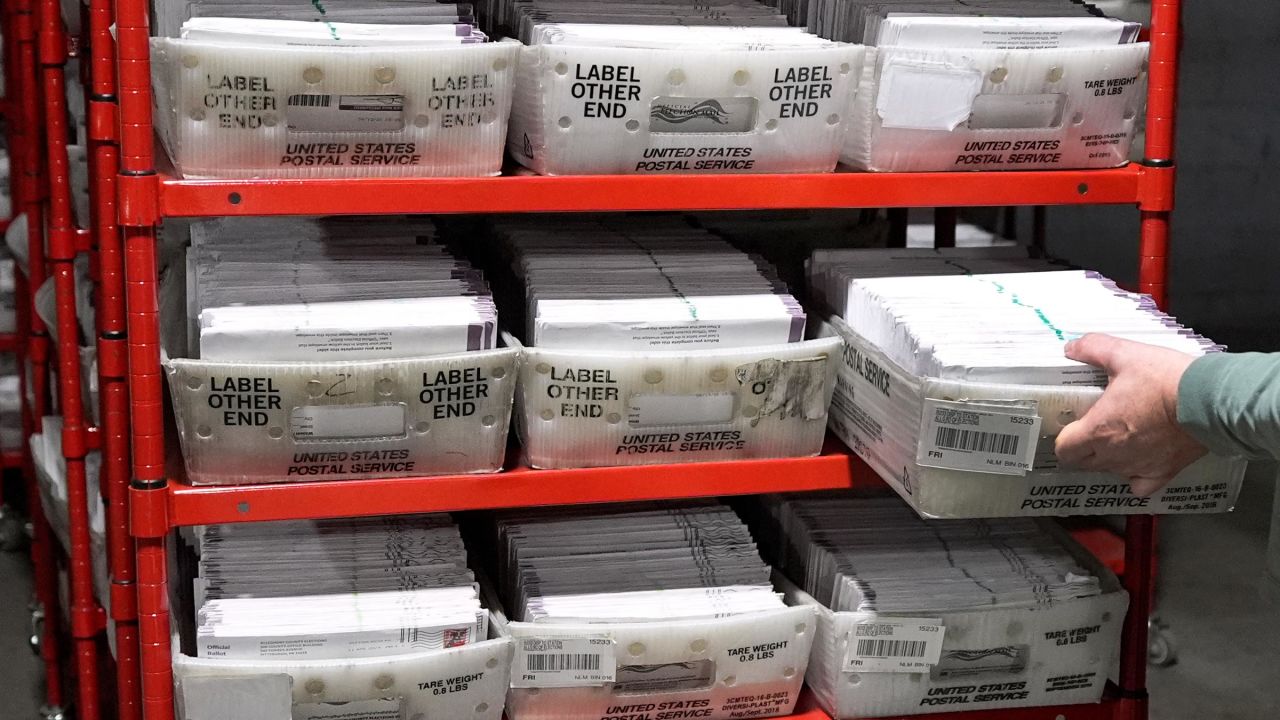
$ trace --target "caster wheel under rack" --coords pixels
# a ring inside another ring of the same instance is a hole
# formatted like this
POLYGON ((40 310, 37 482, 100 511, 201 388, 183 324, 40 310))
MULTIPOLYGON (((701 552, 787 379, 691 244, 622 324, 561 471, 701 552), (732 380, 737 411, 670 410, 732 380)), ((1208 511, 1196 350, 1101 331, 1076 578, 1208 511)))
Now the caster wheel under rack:
MULTIPOLYGON (((39 656, 41 653, 44 630, 45 614, 43 607, 37 604, 31 611, 29 644, 33 653, 39 656)), ((61 708, 59 712, 61 715, 61 708)))
POLYGON ((1172 632, 1168 624, 1155 615, 1149 619, 1148 628, 1148 663, 1157 667, 1166 667, 1177 663, 1177 646, 1172 632))
POLYGON ((60 707, 44 705, 38 710, 38 716, 40 720, 67 720, 68 716, 65 710, 60 707))

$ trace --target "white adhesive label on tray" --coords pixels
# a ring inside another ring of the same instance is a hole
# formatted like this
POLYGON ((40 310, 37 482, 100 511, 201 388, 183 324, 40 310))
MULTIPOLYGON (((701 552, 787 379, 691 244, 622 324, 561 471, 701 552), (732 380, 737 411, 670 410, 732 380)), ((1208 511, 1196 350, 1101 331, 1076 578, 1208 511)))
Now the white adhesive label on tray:
POLYGON ((845 672, 860 672, 911 673, 926 672, 940 662, 945 629, 938 618, 906 618, 874 616, 854 626, 844 664, 845 672))
POLYGON ((636 427, 718 424, 731 422, 733 418, 735 395, 731 393, 713 393, 709 394, 674 395, 635 395, 630 400, 628 415, 629 425, 636 427))
POLYGON ((983 78, 981 72, 968 68, 956 68, 934 64, 895 62, 887 65, 882 72, 875 108, 885 128, 952 131, 969 119, 975 100, 982 88, 983 78))
POLYGON ((585 636, 548 636, 533 638, 517 638, 510 685, 514 688, 528 688, 600 686, 614 682, 617 668, 614 653, 614 641, 607 635, 585 636))
POLYGON ((916 460, 922 466, 1008 475, 1024 475, 1032 468, 1041 422, 1035 406, 946 401, 926 398, 923 402, 921 431, 916 460))
POLYGON ((299 406, 292 409, 290 417, 290 429, 294 438, 313 440, 377 438, 399 437, 405 435, 406 415, 406 405, 399 403, 380 404, 299 406))
POLYGON ((299 703, 293 706, 292 720, 405 720, 404 698, 381 698, 346 702, 299 703))
POLYGON ((238 720, 277 720, 290 717, 293 677, 284 673, 263 674, 237 676, 188 677, 181 680, 180 690, 185 711, 182 720, 222 720, 229 717, 238 720))
POLYGON ((292 132, 304 133, 309 132, 329 133, 334 132, 401 132, 404 128, 403 114, 405 102, 405 96, 391 94, 377 95, 298 94, 288 96, 287 105, 288 129, 292 132))
POLYGON ((196 641, 200 658, 236 659, 251 659, 305 661, 362 658, 444 648, 458 647, 470 643, 478 633, 476 624, 443 623, 427 627, 390 628, 323 634, 276 636, 216 636, 201 634, 196 641))

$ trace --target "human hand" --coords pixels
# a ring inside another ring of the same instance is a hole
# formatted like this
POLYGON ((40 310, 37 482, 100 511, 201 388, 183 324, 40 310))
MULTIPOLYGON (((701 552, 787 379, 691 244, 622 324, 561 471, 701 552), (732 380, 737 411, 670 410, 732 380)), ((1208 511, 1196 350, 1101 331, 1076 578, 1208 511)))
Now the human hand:
POLYGON ((1177 351, 1099 334, 1089 334, 1066 344, 1065 357, 1099 367, 1108 373, 1109 383, 1102 396, 1083 417, 1063 428, 1056 440, 1055 452, 1063 464, 1086 470, 1113 472, 1127 478, 1135 495, 1145 498, 1163 487, 1182 469, 1207 453, 1207 449, 1183 430, 1177 422, 1177 398, 1179 381, 1194 357, 1177 351))

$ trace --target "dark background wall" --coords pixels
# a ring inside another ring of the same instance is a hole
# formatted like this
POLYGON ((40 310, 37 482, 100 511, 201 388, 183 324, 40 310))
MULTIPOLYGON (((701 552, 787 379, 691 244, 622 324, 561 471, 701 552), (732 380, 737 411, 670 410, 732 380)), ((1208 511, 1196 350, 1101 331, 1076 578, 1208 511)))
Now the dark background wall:
MULTIPOLYGON (((1171 309, 1182 320, 1234 350, 1280 350, 1280 21, 1280 2, 1184 0, 1179 109, 1177 209, 1174 214, 1170 274, 1171 309)), ((1050 208, 1048 216, 1048 246, 1052 253, 1127 282, 1136 280, 1138 217, 1131 208, 1050 208)))

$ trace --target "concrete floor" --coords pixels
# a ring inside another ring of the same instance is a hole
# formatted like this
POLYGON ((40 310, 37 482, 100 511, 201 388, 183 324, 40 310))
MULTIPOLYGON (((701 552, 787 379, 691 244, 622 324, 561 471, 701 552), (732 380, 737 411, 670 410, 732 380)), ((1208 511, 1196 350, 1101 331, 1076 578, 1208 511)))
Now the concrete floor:
POLYGON ((1227 515, 1174 517, 1162 520, 1157 612, 1168 623, 1179 651, 1175 666, 1150 669, 1151 720, 1273 720, 1280 717, 1280 589, 1263 571, 1276 472, 1266 465, 1252 468, 1235 512, 1227 515))
MULTIPOLYGON (((1151 720, 1274 720, 1280 716, 1280 588, 1264 578, 1263 567, 1275 473, 1266 466, 1252 472, 1236 511, 1230 515, 1168 518, 1162 522, 1158 613, 1169 623, 1178 648, 1179 661, 1171 667, 1151 669, 1149 683, 1152 698, 1151 720)), ((40 702, 40 667, 27 645, 30 572, 24 555, 0 552, 0 720, 33 720, 40 702)))
POLYGON ((0 669, 0 720, 29 720, 35 718, 43 696, 42 673, 40 663, 29 647, 30 615, 28 609, 32 585, 30 563, 26 553, 0 552, 0 669))

